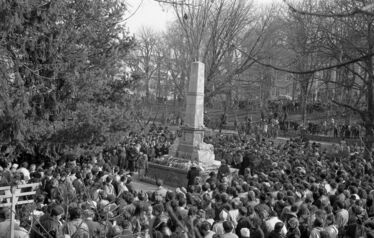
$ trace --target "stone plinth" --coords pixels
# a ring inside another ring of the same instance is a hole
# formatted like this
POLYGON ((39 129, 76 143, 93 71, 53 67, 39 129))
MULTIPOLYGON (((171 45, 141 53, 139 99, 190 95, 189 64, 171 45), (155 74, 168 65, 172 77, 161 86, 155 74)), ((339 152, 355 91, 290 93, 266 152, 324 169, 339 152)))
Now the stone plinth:
POLYGON ((178 140, 177 149, 173 155, 179 158, 187 159, 188 160, 200 162, 204 164, 209 163, 214 163, 214 150, 212 145, 204 143, 203 140, 204 134, 204 130, 185 127, 186 128, 182 128, 182 137, 178 140))
MULTIPOLYGON (((156 164, 156 163, 149 162, 148 166, 148 170, 145 178, 140 179, 145 182, 156 183, 157 178, 158 179, 162 179, 164 183, 165 184, 172 187, 187 187, 187 174, 188 170, 184 169, 170 167, 165 165, 156 164)), ((216 167, 210 167, 212 168, 208 168, 205 170, 200 172, 200 176, 204 182, 209 176, 210 171, 218 172, 216 167)), ((231 182, 231 177, 235 172, 233 171, 229 177, 229 178, 231 182)))
POLYGON ((148 171, 146 176, 152 180, 154 182, 158 179, 162 179, 166 185, 174 187, 186 187, 187 185, 187 170, 170 167, 149 162, 148 167, 148 171))

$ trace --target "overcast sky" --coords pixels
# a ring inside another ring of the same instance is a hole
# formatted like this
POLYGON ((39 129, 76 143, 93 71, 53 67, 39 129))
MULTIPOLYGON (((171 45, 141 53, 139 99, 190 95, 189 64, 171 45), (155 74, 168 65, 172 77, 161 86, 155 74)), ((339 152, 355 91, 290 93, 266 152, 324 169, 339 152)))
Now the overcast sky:
MULTIPOLYGON (((131 17, 126 21, 127 26, 128 26, 131 33, 136 33, 140 30, 142 26, 151 27, 155 30, 160 31, 165 30, 168 22, 174 19, 173 9, 167 8, 164 3, 162 6, 157 2, 153 0, 125 0, 129 5, 129 12, 127 17, 131 17)), ((281 2, 281 0, 254 0, 256 4, 268 4, 272 2, 281 2)), ((202 0, 200 1, 206 1, 202 0)))

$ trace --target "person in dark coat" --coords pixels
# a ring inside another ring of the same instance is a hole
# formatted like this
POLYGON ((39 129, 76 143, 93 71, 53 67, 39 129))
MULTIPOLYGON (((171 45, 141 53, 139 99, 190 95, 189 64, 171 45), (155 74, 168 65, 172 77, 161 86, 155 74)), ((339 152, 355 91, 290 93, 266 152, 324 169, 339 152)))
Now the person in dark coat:
POLYGON ((227 176, 230 174, 230 169, 226 162, 226 160, 222 160, 221 162, 221 166, 218 169, 218 180, 222 180, 220 179, 227 176))
POLYGON ((127 155, 125 147, 120 147, 118 151, 118 153, 119 165, 120 169, 125 169, 127 168, 127 164, 126 157, 127 155))
POLYGON ((140 145, 138 144, 136 145, 132 145, 128 151, 127 159, 128 163, 128 168, 130 172, 135 172, 135 166, 137 159, 138 161, 140 150, 140 145))
POLYGON ((241 229, 246 228, 251 229, 252 225, 251 222, 247 216, 248 211, 246 207, 244 206, 243 206, 239 208, 239 217, 237 223, 237 225, 235 229, 235 233, 237 234, 239 238, 240 238, 244 237, 241 235, 241 229))
POLYGON ((60 221, 61 218, 64 213, 64 209, 59 205, 51 205, 54 207, 51 207, 49 212, 45 215, 41 216, 39 222, 36 223, 30 235, 31 238, 53 237, 60 237, 62 234, 62 224, 60 221))
POLYGON ((195 185, 195 181, 196 177, 199 177, 200 175, 200 170, 197 165, 196 163, 192 163, 191 167, 190 168, 187 173, 187 177, 188 183, 187 182, 187 187, 190 191, 190 186, 195 185))
POLYGON ((282 238, 285 236, 282 236, 281 232, 284 225, 285 224, 281 222, 277 222, 275 225, 273 232, 272 230, 268 237, 271 238, 282 238))
POLYGON ((246 168, 250 167, 251 163, 252 159, 253 160, 252 156, 253 158, 252 152, 248 152, 250 151, 244 153, 243 158, 241 164, 239 168, 239 175, 244 175, 244 172, 246 168))

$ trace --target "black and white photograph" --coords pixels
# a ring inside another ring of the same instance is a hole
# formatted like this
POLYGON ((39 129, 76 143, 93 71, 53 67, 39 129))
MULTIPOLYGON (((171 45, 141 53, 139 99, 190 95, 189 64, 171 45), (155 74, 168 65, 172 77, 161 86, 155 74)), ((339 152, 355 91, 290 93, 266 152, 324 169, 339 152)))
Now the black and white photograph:
POLYGON ((0 238, 374 238, 374 0, 0 0, 0 238))

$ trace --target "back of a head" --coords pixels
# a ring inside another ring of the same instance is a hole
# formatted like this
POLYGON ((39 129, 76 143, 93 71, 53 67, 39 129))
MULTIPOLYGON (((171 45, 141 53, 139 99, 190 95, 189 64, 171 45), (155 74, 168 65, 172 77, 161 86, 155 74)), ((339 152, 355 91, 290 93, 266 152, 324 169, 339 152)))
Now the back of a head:
POLYGON ((208 221, 204 221, 200 226, 200 230, 203 231, 207 232, 211 229, 211 225, 208 221))
POLYGON ((154 205, 153 209, 155 212, 162 213, 164 210, 164 206, 161 204, 158 204, 154 205))
POLYGON ((62 206, 58 205, 54 206, 51 210, 51 216, 55 216, 62 215, 64 212, 64 210, 62 206))
POLYGON ((180 197, 178 201, 178 205, 181 207, 185 206, 186 204, 186 198, 184 197, 180 197))
POLYGON ((156 182, 157 187, 158 186, 162 186, 163 184, 163 180, 161 179, 157 179, 156 182))
POLYGON ((223 203, 225 203, 229 201, 229 197, 227 193, 222 193, 220 197, 221 197, 222 204, 223 203))
POLYGON ((316 219, 314 221, 313 226, 316 227, 322 227, 324 222, 323 222, 322 218, 318 217, 316 217, 316 219))
POLYGON ((274 227, 274 231, 276 232, 280 232, 282 229, 284 225, 284 223, 282 222, 277 222, 274 227))
POLYGON ((197 215, 198 211, 197 207, 195 206, 191 206, 188 210, 188 216, 193 216, 197 215))
POLYGON ((204 192, 209 190, 210 188, 210 184, 209 183, 205 183, 202 185, 202 189, 204 192))
POLYGON ((70 207, 69 209, 69 213, 70 217, 72 220, 75 219, 80 218, 81 216, 81 211, 79 207, 70 207))
POLYGON ((233 226, 232 222, 230 221, 224 221, 223 224, 223 226, 225 233, 228 233, 232 231, 234 227, 233 226))
POLYGON ((260 198, 261 203, 262 202, 265 202, 267 197, 265 193, 261 193, 259 198, 260 198))
POLYGON ((335 223, 335 218, 333 214, 328 214, 326 220, 327 225, 330 225, 335 223))
POLYGON ((0 217, 4 218, 2 219, 6 219, 10 218, 11 212, 10 208, 6 207, 3 207, 0 211, 0 217))
POLYGON ((24 168, 28 168, 28 162, 23 162, 21 166, 24 168))
POLYGON ((248 210, 245 206, 241 206, 239 209, 239 214, 243 216, 246 216, 248 212, 248 210))
POLYGON ((345 208, 345 206, 343 202, 339 200, 338 201, 337 200, 335 204, 337 208, 337 209, 341 209, 345 208))

